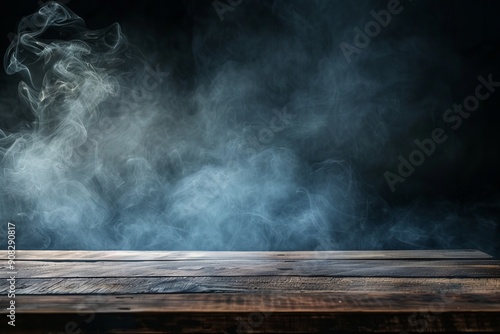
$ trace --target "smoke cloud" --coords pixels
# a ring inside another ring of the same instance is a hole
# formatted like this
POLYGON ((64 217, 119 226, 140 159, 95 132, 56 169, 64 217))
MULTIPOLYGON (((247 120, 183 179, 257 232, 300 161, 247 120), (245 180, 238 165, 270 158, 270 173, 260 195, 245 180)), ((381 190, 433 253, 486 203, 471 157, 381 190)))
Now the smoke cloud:
MULTIPOLYGON (((262 3, 263 8, 243 4, 226 14, 222 23, 216 14, 195 24, 190 41, 191 62, 183 65, 187 80, 179 79, 177 63, 161 62, 162 56, 127 39, 118 23, 99 30, 88 30, 84 21, 64 5, 50 2, 20 22, 16 38, 5 53, 5 72, 22 76, 18 91, 20 112, 31 113, 33 121, 13 131, 0 131, 0 156, 2 167, 0 178, 0 210, 3 219, 17 222, 19 249, 188 249, 211 250, 282 250, 444 246, 465 245, 460 235, 450 234, 450 227, 465 223, 449 203, 430 205, 419 202, 394 209, 383 196, 383 172, 413 141, 403 144, 397 140, 422 128, 431 129, 432 118, 452 103, 447 82, 457 63, 447 49, 424 36, 409 34, 401 44, 390 39, 405 32, 394 17, 389 27, 349 64, 338 45, 353 38, 352 28, 368 20, 374 3, 273 1, 262 3), (437 70, 432 60, 438 56, 449 57, 448 65, 437 70), (273 26, 272 30, 254 28, 256 19, 273 26)), ((494 230, 494 222, 482 217, 481 233, 470 244, 494 230)), ((7 88, 2 101, 11 101, 7 88)), ((168 44, 162 52, 169 54, 168 44)))

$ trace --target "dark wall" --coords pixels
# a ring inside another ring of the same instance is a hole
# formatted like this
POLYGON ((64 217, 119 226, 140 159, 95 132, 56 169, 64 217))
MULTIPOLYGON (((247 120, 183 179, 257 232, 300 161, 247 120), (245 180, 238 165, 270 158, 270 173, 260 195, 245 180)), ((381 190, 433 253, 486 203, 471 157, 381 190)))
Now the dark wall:
MULTIPOLYGON (((362 153, 352 153, 360 147, 367 147, 368 143, 358 138, 340 148, 341 154, 350 165, 361 185, 377 198, 369 214, 380 217, 361 230, 371 230, 367 235, 383 235, 390 227, 392 232, 379 246, 383 248, 462 247, 481 248, 500 257, 500 194, 499 189, 500 145, 500 91, 493 94, 456 130, 451 130, 442 118, 444 111, 474 92, 480 75, 487 77, 490 73, 495 81, 500 81, 500 1, 430 1, 402 1, 406 7, 354 60, 356 76, 362 73, 371 81, 380 82, 399 75, 411 77, 415 85, 390 87, 398 91, 401 111, 398 117, 383 120, 389 134, 378 146, 378 158, 362 153), (447 128, 448 140, 436 148, 436 152, 403 183, 398 183, 393 193, 384 178, 385 171, 397 172, 399 154, 406 158, 415 149, 414 138, 426 139, 435 127, 447 128), (422 236, 408 239, 397 237, 410 227, 401 222, 407 214, 422 217, 411 224, 421 234, 446 233, 452 235, 427 239, 422 236), (393 223, 387 225, 385 209, 400 213, 391 216, 393 223), (450 220, 438 231, 431 225, 440 220, 450 220), (404 57, 415 57, 412 67, 399 61, 404 57), (390 49, 391 59, 377 62, 385 51, 390 49), (420 40, 428 42, 425 48, 420 47, 420 40), (473 242, 467 240, 472 234, 473 242)), ((360 1, 360 10, 348 5, 330 6, 323 12, 313 8, 327 2, 293 2, 244 0, 232 10, 224 13, 224 21, 220 20, 211 1, 118 1, 72 0, 66 3, 70 9, 83 18, 91 29, 101 28, 115 22, 120 23, 126 36, 146 55, 156 54, 155 58, 172 69, 173 81, 171 88, 181 95, 197 90, 201 78, 218 71, 224 63, 236 60, 242 64, 253 63, 255 54, 244 52, 245 47, 231 49, 238 32, 243 36, 257 34, 262 38, 297 34, 297 41, 309 41, 314 51, 310 64, 311 68, 325 59, 328 54, 340 51, 338 40, 353 41, 352 28, 370 21, 370 10, 386 9, 387 1, 360 1), (192 38, 201 31, 210 31, 210 52, 205 52, 202 65, 192 38), (295 24, 304 27, 302 31, 289 29, 283 22, 291 18, 290 12, 305 13, 295 24), (324 22, 324 27, 335 27, 331 34, 322 30, 318 36, 310 26, 324 22)), ((2 51, 7 49, 10 34, 21 17, 33 13, 39 6, 35 0, 2 1, 0 8, 2 15, 0 35, 2 51)), ((16 131, 22 122, 31 122, 34 117, 25 111, 14 112, 5 106, 0 113, 0 129, 16 131)), ((393 94, 382 89, 368 99, 363 100, 364 92, 353 92, 352 98, 364 103, 374 102, 376 95, 393 94)), ((325 151, 325 155, 303 155, 312 163, 325 159, 332 152, 320 146, 316 152, 325 151)), ((16 84, 19 78, 4 75, 1 80, 4 89, 16 84)), ((297 46, 291 53, 303 50, 297 46)), ((360 244, 353 244, 352 248, 360 248, 360 244)), ((194 108, 184 112, 196 113, 194 108)), ((332 140, 332 147, 338 144, 332 140)))

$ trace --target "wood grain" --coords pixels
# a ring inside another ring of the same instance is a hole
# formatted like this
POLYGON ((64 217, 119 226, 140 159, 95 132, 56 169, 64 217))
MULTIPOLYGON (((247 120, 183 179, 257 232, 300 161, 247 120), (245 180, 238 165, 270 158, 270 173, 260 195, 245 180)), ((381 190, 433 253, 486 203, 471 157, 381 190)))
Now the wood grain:
MULTIPOLYGON (((281 252, 219 251, 81 251, 47 250, 42 251, 32 250, 17 250, 16 255, 16 260, 21 261, 25 260, 72 261, 85 260, 108 261, 166 261, 189 260, 222 260, 226 259, 233 260, 305 260, 363 260, 376 259, 380 260, 391 259, 492 259, 491 255, 475 250, 409 250, 343 251, 301 251, 281 252)), ((0 259, 7 259, 7 251, 0 249, 0 259)))
MULTIPOLYGON (((21 277, 41 278, 58 277, 132 277, 165 276, 310 276, 355 277, 492 277, 500 277, 500 260, 353 260, 283 260, 279 261, 251 260, 244 261, 234 260, 210 260, 180 261, 141 261, 135 262, 99 261, 72 262, 58 261, 23 261, 16 264, 21 277)), ((0 265, 0 278, 9 278, 8 271, 6 265, 0 265)))
POLYGON ((412 333, 458 333, 462 332, 473 333, 498 333, 500 319, 497 314, 480 312, 458 312, 443 313, 438 316, 431 314, 401 313, 366 313, 361 315, 354 313, 318 313, 313 315, 309 312, 281 313, 276 312, 271 314, 258 312, 248 313, 172 313, 167 316, 163 313, 134 313, 130 312, 114 313, 46 314, 42 316, 35 314, 23 314, 23 321, 15 328, 9 328, 0 322, 0 333, 48 334, 81 333, 145 334, 162 333, 204 333, 208 334, 275 333, 337 333, 397 333, 401 334, 412 333))
MULTIPOLYGON (((402 331, 425 333, 438 332, 500 332, 500 261, 475 250, 418 251, 245 252, 77 251, 16 251, 16 328, 6 327, 6 321, 0 323, 0 333, 144 333, 314 333, 359 332, 398 333, 402 331)), ((0 284, 0 305, 8 305, 7 284, 0 284)), ((6 261, 0 261, 0 277, 4 281, 9 276, 6 261)), ((0 314, 6 315, 7 307, 0 307, 0 314)))
MULTIPOLYGON (((27 279, 21 278, 16 280, 16 291, 18 295, 93 294, 153 294, 176 293, 224 293, 287 292, 305 293, 310 292, 363 292, 370 293, 383 291, 416 294, 421 293, 434 294, 489 293, 494 294, 500 292, 500 278, 418 278, 368 277, 301 277, 295 276, 235 277, 222 276, 224 277, 169 277, 77 278, 53 278, 27 279)), ((4 284, 0 288, 0 294, 7 294, 8 287, 4 284)))
MULTIPOLYGON (((499 312, 500 304, 500 293, 477 293, 445 294, 441 295, 424 293, 414 294, 391 292, 355 293, 356 292, 308 293, 284 293, 275 291, 271 293, 201 293, 153 294, 94 295, 37 295, 31 296, 21 295, 16 297, 17 310, 19 314, 30 313, 74 313, 78 311, 101 313, 130 312, 164 312, 169 313, 184 312, 211 313, 252 312, 307 312, 322 313, 326 312, 345 313, 358 313, 381 312, 391 313, 408 312, 418 312, 432 309, 436 313, 440 313, 456 311, 479 312, 499 312)), ((6 296, 1 296, 0 303, 6 303, 6 296)))

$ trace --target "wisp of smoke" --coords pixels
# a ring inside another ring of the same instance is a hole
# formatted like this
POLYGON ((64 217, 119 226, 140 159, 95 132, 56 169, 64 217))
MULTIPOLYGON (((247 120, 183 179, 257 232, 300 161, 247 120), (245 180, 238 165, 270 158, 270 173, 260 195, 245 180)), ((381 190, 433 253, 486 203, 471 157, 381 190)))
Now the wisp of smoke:
MULTIPOLYGON (((18 73, 23 79, 18 90, 22 106, 32 112, 35 120, 31 126, 18 131, 0 132, 0 156, 2 167, 0 178, 1 216, 17 222, 20 248, 99 249, 297 250, 378 247, 388 236, 369 224, 370 219, 387 220, 393 236, 412 242, 416 237, 402 237, 401 221, 386 212, 386 205, 371 187, 359 179, 359 165, 376 165, 395 152, 381 150, 389 140, 391 123, 396 119, 406 119, 396 129, 403 132, 415 122, 415 113, 401 109, 400 104, 406 98, 399 88, 409 86, 413 79, 411 73, 417 72, 410 60, 401 64, 398 71, 409 75, 385 77, 382 85, 363 69, 362 57, 358 65, 348 66, 339 51, 325 48, 323 40, 311 41, 308 36, 339 27, 312 17, 313 13, 335 10, 324 2, 313 12, 285 5, 274 8, 284 29, 264 39, 242 26, 240 31, 246 32, 245 43, 240 43, 234 26, 213 32, 210 28, 193 32, 193 56, 198 76, 196 86, 185 98, 179 98, 174 90, 168 89, 171 78, 166 74, 153 76, 141 52, 127 41, 118 24, 99 30, 89 30, 83 20, 65 6, 52 2, 20 22, 16 38, 7 51, 4 66, 8 74, 18 73), (226 40, 227 47, 213 50, 210 39, 226 40), (231 59, 219 53, 223 49, 236 57, 231 59), (296 37, 288 38, 284 31, 293 31, 296 37), (306 27, 300 22, 316 22, 306 27)), ((365 53, 370 56, 383 49, 378 59, 387 64, 394 61, 392 54, 382 42, 365 53)), ((413 54, 419 41, 415 39, 398 50, 399 54, 413 54)))
MULTIPOLYGON (((89 31, 82 20, 67 8, 57 3, 50 3, 20 23, 17 38, 10 47, 5 58, 5 68, 8 74, 19 73, 25 78, 19 85, 19 97, 36 115, 36 122, 30 131, 5 135, 2 139, 4 174, 2 178, 3 212, 33 229, 27 238, 38 247, 80 248, 267 249, 297 247, 332 247, 330 221, 337 216, 346 222, 353 219, 349 202, 356 203, 354 187, 350 183, 350 170, 339 161, 327 160, 307 167, 303 164, 289 146, 268 145, 250 154, 242 153, 245 125, 235 124, 229 111, 202 110, 194 116, 176 117, 168 107, 145 99, 133 100, 134 84, 140 83, 136 58, 117 24, 103 30, 89 31), (301 179, 298 175, 307 175, 307 179, 301 179)), ((241 86, 242 93, 253 88, 241 86)))

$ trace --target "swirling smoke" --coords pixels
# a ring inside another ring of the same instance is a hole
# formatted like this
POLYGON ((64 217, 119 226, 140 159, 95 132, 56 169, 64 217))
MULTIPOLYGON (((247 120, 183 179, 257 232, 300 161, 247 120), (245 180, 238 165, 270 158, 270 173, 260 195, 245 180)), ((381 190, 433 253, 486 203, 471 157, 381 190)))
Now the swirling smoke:
POLYGON ((62 4, 50 3, 20 22, 16 38, 7 51, 4 64, 6 72, 23 76, 18 88, 19 108, 33 114, 33 122, 12 132, 0 132, 0 156, 3 171, 0 178, 1 216, 18 224, 20 248, 47 249, 179 249, 242 250, 380 248, 390 238, 415 246, 434 240, 435 246, 449 246, 453 237, 444 234, 453 214, 434 215, 432 236, 415 224, 425 216, 412 217, 413 208, 390 209, 377 190, 384 181, 379 172, 376 179, 366 173, 398 155, 400 148, 389 143, 423 119, 423 111, 450 104, 447 86, 438 80, 429 95, 414 93, 430 83, 422 79, 433 67, 415 67, 442 50, 417 36, 410 36, 405 43, 397 46, 384 39, 364 50, 355 64, 347 64, 337 46, 347 35, 343 16, 362 17, 371 7, 343 5, 342 11, 337 11, 339 3, 319 2, 314 6, 292 1, 272 8, 280 23, 272 35, 245 27, 255 13, 245 7, 249 20, 225 20, 226 28, 201 23, 193 33, 192 50, 196 84, 179 92, 171 67, 149 63, 147 53, 126 39, 118 23, 101 30, 89 30, 83 20, 62 4), (398 69, 386 70, 395 63, 398 69))

